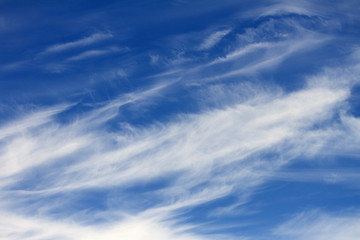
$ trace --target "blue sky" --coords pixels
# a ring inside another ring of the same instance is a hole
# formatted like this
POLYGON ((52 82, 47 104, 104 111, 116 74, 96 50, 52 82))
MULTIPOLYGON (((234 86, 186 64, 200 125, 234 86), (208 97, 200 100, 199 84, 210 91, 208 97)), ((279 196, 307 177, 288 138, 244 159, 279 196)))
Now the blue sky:
POLYGON ((282 1, 187 0, 151 1, 18 1, 2 0, 0 6, 0 153, 0 239, 55 240, 139 239, 176 240, 228 239, 247 240, 308 240, 358 240, 360 236, 360 43, 360 5, 358 1, 282 1))

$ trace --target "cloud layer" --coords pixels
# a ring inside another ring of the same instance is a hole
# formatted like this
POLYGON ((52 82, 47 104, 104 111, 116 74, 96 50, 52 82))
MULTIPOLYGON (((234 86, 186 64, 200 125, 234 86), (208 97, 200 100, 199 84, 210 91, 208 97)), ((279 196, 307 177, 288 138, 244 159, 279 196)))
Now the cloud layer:
POLYGON ((281 214, 292 217, 265 224, 266 216, 261 213, 262 206, 252 204, 263 188, 267 191, 268 186, 291 182, 335 186, 345 185, 352 189, 358 181, 357 171, 360 139, 360 121, 356 101, 360 69, 358 47, 355 43, 348 49, 336 52, 330 62, 330 50, 341 43, 355 42, 344 29, 354 17, 351 13, 345 18, 329 18, 333 10, 305 1, 293 4, 276 1, 271 4, 245 10, 220 24, 170 36, 166 34, 155 41, 121 47, 116 38, 120 33, 116 31, 97 31, 85 37, 44 46, 19 64, 2 66, 8 70, 43 69, 48 74, 65 74, 63 88, 80 75, 91 80, 80 84, 81 88, 64 99, 25 108, 1 121, 0 132, 0 239, 162 239, 189 240, 212 239, 355 239, 358 235, 358 205, 350 204, 356 213, 351 215, 346 204, 338 206, 338 213, 314 210, 311 203, 281 214), (131 56, 118 56, 130 52, 131 56), (339 37, 341 31, 347 33, 339 37), (39 67, 30 67, 39 63, 39 67))

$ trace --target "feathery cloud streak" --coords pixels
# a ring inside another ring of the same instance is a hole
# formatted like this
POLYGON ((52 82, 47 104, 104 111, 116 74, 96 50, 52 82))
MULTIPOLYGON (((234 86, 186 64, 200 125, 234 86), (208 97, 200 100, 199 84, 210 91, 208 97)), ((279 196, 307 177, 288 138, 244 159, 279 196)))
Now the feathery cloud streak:
MULTIPOLYGON (((203 31, 180 34, 171 29, 175 36, 146 37, 146 31, 139 34, 148 41, 130 43, 134 55, 122 58, 109 53, 121 51, 113 44, 94 50, 87 46, 113 38, 112 34, 100 33, 78 40, 49 47, 40 55, 56 64, 60 62, 75 66, 72 71, 85 71, 74 75, 112 77, 111 87, 103 83, 89 90, 92 94, 80 94, 67 98, 70 104, 56 104, 47 108, 40 107, 11 120, 2 121, 0 128, 0 214, 0 238, 21 239, 229 239, 260 239, 276 228, 271 237, 323 239, 332 233, 330 229, 315 233, 327 222, 333 226, 341 217, 325 213, 313 218, 300 216, 287 223, 264 223, 268 214, 256 201, 259 189, 267 187, 277 180, 292 182, 309 181, 334 186, 341 183, 347 186, 357 172, 355 167, 352 172, 335 171, 337 175, 327 179, 323 178, 343 154, 359 156, 360 122, 355 106, 360 70, 356 45, 349 35, 339 38, 340 27, 346 20, 331 21, 319 8, 310 11, 308 5, 302 3, 290 5, 271 4, 258 8, 260 18, 249 14, 247 19, 233 19, 231 23, 207 27, 203 31), (340 43, 352 42, 351 51, 328 52, 340 43), (327 165, 319 170, 320 176, 296 165, 327 165), (80 61, 102 55, 102 61, 92 66, 90 61, 80 61), (302 225, 299 231, 294 230, 294 225, 302 225), (306 231, 308 226, 319 226, 312 230, 306 231), (150 64, 148 55, 153 56, 150 64)), ((272 214, 286 216, 293 215, 304 206, 315 206, 307 202, 297 208, 285 206, 279 210, 274 208, 272 214)), ((111 20, 106 27, 118 36, 119 23, 111 20)), ((352 216, 342 213, 344 222, 356 227, 352 216)), ((58 71, 60 81, 71 75, 71 71, 66 75, 58 71)), ((357 233, 345 235, 345 227, 340 231, 343 236, 354 237, 357 233)), ((277 199, 289 196, 280 191, 277 199)), ((271 205, 271 197, 262 200, 271 205)))
MULTIPOLYGON (((94 188, 105 188, 117 186, 125 188, 132 183, 146 182, 175 173, 179 176, 168 186, 150 193, 147 197, 151 199, 161 197, 162 201, 149 208, 137 206, 134 210, 141 216, 163 216, 162 221, 172 216, 174 210, 201 204, 237 191, 243 195, 250 192, 252 188, 260 184, 269 176, 260 172, 274 171, 298 156, 317 152, 325 140, 325 134, 311 129, 312 125, 328 119, 348 96, 348 90, 324 86, 320 87, 316 85, 292 94, 269 95, 261 93, 252 99, 224 109, 217 109, 194 115, 181 115, 179 119, 164 125, 150 127, 146 129, 131 128, 128 132, 110 133, 99 132, 99 128, 109 120, 114 111, 123 104, 109 103, 101 115, 95 110, 74 123, 64 125, 51 121, 47 124, 48 114, 37 113, 44 119, 40 125, 27 125, 21 128, 21 136, 8 129, 15 136, 4 143, 0 158, 8 160, 2 163, 3 172, 9 173, 2 178, 2 186, 8 191, 23 194, 31 199, 41 196, 46 199, 49 195, 94 188), (39 176, 18 174, 45 162, 50 165, 50 169, 39 176), (275 160, 263 159, 261 152, 276 151, 279 157, 275 160), (51 165, 59 161, 67 161, 74 158, 65 166, 51 165), (28 182, 26 190, 17 184, 24 181, 28 182), (105 112, 112 113, 107 117, 103 118, 105 112), (12 166, 17 162, 21 167, 12 166), (230 166, 234 171, 228 171, 230 166)), ((120 228, 127 226, 127 222, 119 221, 120 228)), ((47 203, 48 211, 57 206, 47 203)), ((45 229, 39 232, 48 236, 45 229)), ((52 234, 61 234, 66 234, 60 231, 52 234)), ((13 198, 11 205, 17 203, 13 198)), ((14 231, 11 226, 7 231, 14 231)))
POLYGON ((102 41, 112 38, 114 36, 110 33, 95 33, 90 36, 71 42, 63 43, 54 45, 47 48, 42 52, 38 55, 43 55, 60 52, 72 49, 73 48, 82 47, 86 46, 102 41))
POLYGON ((353 240, 357 239, 360 235, 360 223, 358 210, 353 213, 341 214, 328 214, 317 211, 313 211, 303 212, 299 214, 292 219, 282 225, 278 227, 274 233, 278 235, 282 239, 286 239, 290 238, 300 240, 304 239, 325 240, 325 239, 332 240, 337 240, 344 239, 353 240))

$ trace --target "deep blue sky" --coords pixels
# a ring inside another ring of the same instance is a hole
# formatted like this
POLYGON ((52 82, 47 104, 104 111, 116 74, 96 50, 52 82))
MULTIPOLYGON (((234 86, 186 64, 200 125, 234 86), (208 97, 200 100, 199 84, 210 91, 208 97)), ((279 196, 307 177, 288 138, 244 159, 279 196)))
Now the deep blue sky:
POLYGON ((216 0, 124 1, 15 1, 3 0, 0 4, 0 239, 44 240, 49 239, 117 239, 196 240, 205 239, 270 240, 274 239, 355 240, 360 239, 360 118, 360 5, 358 1, 252 1, 216 0))

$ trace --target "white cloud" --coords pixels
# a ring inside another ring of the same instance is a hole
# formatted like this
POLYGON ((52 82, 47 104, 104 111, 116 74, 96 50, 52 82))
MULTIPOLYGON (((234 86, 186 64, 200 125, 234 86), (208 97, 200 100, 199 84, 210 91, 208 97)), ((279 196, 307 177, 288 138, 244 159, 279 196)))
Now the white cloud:
MULTIPOLYGON (((11 125, 4 126, 1 130, 3 138, 0 154, 1 158, 7 160, 1 162, 2 174, 1 186, 8 187, 26 177, 33 177, 24 174, 27 170, 44 163, 49 164, 68 159, 66 167, 59 168, 48 165, 49 171, 36 176, 36 181, 24 191, 13 191, 31 197, 95 188, 104 188, 112 186, 126 186, 130 183, 147 182, 160 177, 176 174, 171 184, 147 194, 147 198, 155 198, 159 201, 152 207, 140 208, 124 220, 111 220, 106 228, 100 225, 82 226, 70 219, 58 221, 47 219, 42 216, 27 217, 13 214, 8 216, 0 231, 4 238, 11 236, 20 239, 33 239, 62 237, 66 239, 110 239, 114 237, 129 239, 143 239, 146 234, 146 239, 202 239, 198 236, 183 233, 168 221, 177 216, 174 211, 197 205, 225 196, 235 191, 246 199, 252 189, 265 181, 271 173, 298 156, 317 151, 322 148, 314 148, 315 143, 322 145, 324 135, 312 131, 311 126, 331 117, 333 113, 348 96, 347 88, 334 88, 323 85, 319 86, 309 84, 308 88, 290 94, 278 93, 273 95, 260 92, 246 100, 216 109, 212 109, 196 114, 179 116, 169 123, 152 125, 145 128, 131 127, 119 132, 104 131, 103 124, 117 115, 123 105, 149 100, 167 86, 160 85, 145 91, 129 94, 111 102, 86 114, 69 124, 55 123, 56 114, 65 109, 58 108, 32 114, 23 120, 11 125), (262 159, 262 153, 268 151, 277 152, 277 159, 262 159)), ((59 206, 54 203, 48 202, 38 206, 28 206, 44 213, 59 206)), ((24 198, 14 198, 7 192, 8 198, 2 199, 3 209, 8 207, 24 198)), ((102 214, 131 213, 130 209, 110 209, 102 214)))
POLYGON ((28 63, 25 61, 16 61, 18 62, 9 63, 1 66, 0 69, 2 71, 11 71, 16 70, 25 66, 28 63))
MULTIPOLYGON (((170 76, 182 78, 190 84, 195 85, 200 85, 205 84, 209 81, 224 81, 231 77, 251 76, 256 75, 260 72, 272 70, 280 66, 288 59, 300 54, 306 54, 308 51, 320 49, 330 43, 333 37, 305 28, 306 24, 297 22, 290 18, 279 20, 270 18, 255 28, 247 28, 244 34, 238 36, 232 43, 228 45, 224 52, 220 52, 217 56, 204 61, 194 58, 188 57, 184 51, 177 55, 167 71, 163 75, 159 74, 155 75, 154 78, 162 77, 166 78, 170 76)), ((319 26, 327 25, 319 20, 319 26)), ((186 45, 186 41, 181 45, 186 45)))
POLYGON ((272 69, 277 66, 281 64, 283 61, 297 53, 301 52, 308 51, 324 44, 327 39, 326 37, 318 36, 310 36, 312 37, 287 41, 276 43, 268 43, 252 44, 245 47, 245 48, 229 54, 226 57, 220 58, 209 64, 210 65, 233 61, 241 57, 245 57, 247 56, 251 59, 249 56, 253 52, 261 50, 263 53, 263 57, 255 60, 239 67, 238 68, 221 74, 208 77, 201 79, 206 81, 221 80, 225 78, 242 75, 249 75, 258 73, 259 71, 272 69))
POLYGON ((306 143, 307 128, 316 122, 324 120, 331 116, 334 107, 347 97, 347 92, 341 89, 313 88, 282 96, 255 97, 256 101, 245 102, 221 109, 216 109, 193 115, 183 115, 177 120, 167 124, 150 126, 146 129, 132 128, 131 132, 108 133, 95 130, 117 114, 117 109, 126 104, 144 99, 159 91, 155 88, 113 102, 84 116, 72 124, 63 126, 58 124, 38 126, 37 131, 26 131, 20 136, 7 141, 0 152, 7 161, 2 163, 3 172, 9 177, 14 176, 13 181, 17 181, 15 173, 19 173, 29 167, 68 156, 77 159, 64 169, 52 169, 52 176, 56 177, 56 181, 45 181, 39 177, 33 189, 54 192, 103 186, 122 185, 132 182, 149 180, 176 172, 182 172, 177 181, 164 192, 163 204, 170 204, 166 199, 177 199, 174 204, 182 207, 208 201, 228 194, 236 188, 242 189, 243 191, 261 183, 267 176, 259 174, 258 170, 274 170, 284 164, 268 161, 262 161, 261 157, 256 160, 251 156, 276 146, 282 154, 285 162, 289 160, 285 150, 281 147, 285 140, 294 146, 289 155, 303 154, 310 149, 313 142, 306 143), (213 173, 234 163, 240 164, 242 168, 241 172, 236 171, 213 173), (189 190, 206 182, 206 188, 194 191, 190 194, 189 190), (85 150, 81 156, 76 154, 81 149, 85 150), (246 181, 246 185, 236 183, 246 181), (211 189, 218 189, 213 193, 211 189))
MULTIPOLYGON (((0 236, 4 238, 23 239, 126 239, 204 239, 197 235, 188 233, 196 226, 176 226, 181 211, 235 193, 241 200, 238 204, 245 204, 255 188, 274 176, 284 166, 299 157, 319 154, 331 143, 340 146, 332 152, 355 151, 359 140, 359 119, 347 115, 343 109, 353 84, 358 75, 358 69, 325 71, 320 75, 310 78, 304 88, 290 93, 285 93, 277 89, 261 90, 255 84, 253 93, 244 97, 238 87, 217 85, 216 90, 209 90, 203 80, 211 80, 252 73, 275 67, 293 54, 321 46, 329 38, 308 32, 296 27, 296 35, 284 38, 281 42, 262 41, 251 43, 229 52, 225 57, 187 69, 177 71, 181 76, 175 80, 143 90, 130 93, 96 106, 90 111, 75 117, 73 121, 62 123, 57 120, 57 115, 71 109, 70 105, 36 112, 0 128, 0 187, 4 197, 0 198, 2 216, 0 220, 0 236), (124 106, 134 104, 140 109, 142 105, 153 103, 155 98, 175 82, 186 85, 198 75, 204 87, 201 97, 221 101, 214 107, 206 107, 197 113, 189 114, 179 114, 163 123, 148 123, 139 128, 123 122, 114 123, 125 127, 120 130, 110 130, 107 125, 109 120, 115 121, 124 106), (48 196, 75 193, 91 189, 126 188, 131 185, 148 183, 170 175, 171 181, 163 186, 136 194, 155 203, 143 206, 136 198, 130 200, 121 194, 106 200, 127 203, 131 201, 132 207, 114 207, 109 203, 101 213, 107 218, 107 224, 82 224, 89 219, 94 221, 97 210, 76 218, 72 216, 52 218, 47 214, 61 207, 62 203, 71 202, 71 198, 63 198, 58 203, 46 201, 48 196), (232 67, 227 71, 220 71, 208 78, 201 76, 208 68, 224 63, 232 67), (336 113, 341 117, 339 122, 329 124, 323 127, 313 128, 331 120, 336 113), (46 200, 26 205, 27 201, 39 198, 46 200), (273 153, 277 157, 264 157, 268 152, 273 153), (32 171, 45 166, 45 171, 32 171), (246 65, 238 60, 246 57, 246 65), (253 53, 258 54, 256 58, 250 59, 253 53), (26 182, 26 188, 21 187, 22 182, 26 182)), ((96 34, 78 41, 55 45, 45 50, 43 54, 53 53, 87 45, 110 38, 112 34, 96 34)), ((215 46, 230 30, 213 33, 199 48, 205 50, 215 46)), ((67 60, 76 61, 109 53, 118 49, 86 51, 67 60)), ((300 233, 284 230, 281 226, 276 234, 296 236, 300 233)), ((304 232, 304 236, 320 237, 312 231, 304 232)), ((213 214, 223 214, 227 210, 223 208, 218 211, 214 209, 213 214)), ((108 75, 117 77, 124 73, 117 71, 108 75)), ((286 172, 282 172, 277 178, 287 178, 286 172)), ((286 225, 288 229, 297 224, 290 223, 286 225)))
POLYGON ((274 232, 277 236, 285 238, 283 239, 309 240, 307 239, 318 240, 355 240, 359 239, 360 233, 360 214, 356 211, 350 214, 345 212, 337 214, 329 214, 323 213, 319 211, 307 211, 299 214, 287 222, 278 227, 274 232))
MULTIPOLYGON (((263 150, 280 143, 286 139, 296 137, 297 131, 321 119, 326 118, 332 109, 332 105, 344 99, 346 92, 323 89, 311 89, 279 99, 267 100, 271 103, 260 103, 253 106, 242 104, 223 110, 216 110, 193 116, 182 116, 183 120, 159 127, 154 126, 147 130, 136 130, 128 136, 120 133, 118 140, 118 146, 113 149, 102 149, 104 138, 96 135, 94 141, 98 142, 99 152, 73 166, 69 166, 67 171, 62 173, 61 180, 54 186, 45 186, 45 188, 58 188, 60 183, 63 188, 75 188, 122 184, 132 181, 150 179, 178 171, 189 171, 190 175, 186 175, 186 181, 190 188, 202 182, 206 182, 212 170, 211 166, 216 165, 222 166, 237 161, 245 161, 251 171, 251 163, 245 160, 248 155, 263 150), (76 173, 76 180, 70 177, 76 173), (193 177, 192 181, 188 181, 193 177)), ((97 112, 87 120, 106 117, 103 112, 99 116, 97 112)), ((72 126, 72 133, 76 133, 75 128, 82 120, 72 126)), ((118 108, 117 103, 106 110, 112 112, 113 108, 118 108)), ((85 120, 84 125, 90 125, 85 120)), ((27 150, 26 155, 31 156, 27 150)), ((79 138, 72 137, 75 141, 79 138)), ((57 137, 63 138, 61 134, 57 137)))
POLYGON ((216 45, 217 43, 221 41, 221 39, 225 37, 231 30, 229 29, 225 30, 219 31, 213 33, 208 37, 204 40, 204 42, 199 46, 199 50, 204 50, 209 49, 216 45))
POLYGON ((268 175, 269 177, 278 181, 301 182, 320 182, 333 184, 340 183, 345 183, 349 186, 350 185, 357 185, 360 181, 360 177, 357 169, 349 169, 343 168, 331 169, 320 168, 322 169, 306 169, 302 170, 296 169, 298 170, 278 171, 274 172, 262 173, 260 174, 268 175))
MULTIPOLYGON (((66 51, 70 49, 88 46, 114 37, 111 33, 96 33, 89 36, 76 41, 58 44, 51 46, 47 48, 43 51, 39 53, 31 59, 24 60, 6 64, 0 67, 0 71, 13 71, 27 67, 35 66, 34 64, 38 65, 37 60, 42 57, 46 55, 61 52, 66 51)), ((66 60, 70 61, 76 61, 91 57, 93 57, 121 51, 127 51, 127 48, 110 47, 110 48, 103 50, 89 50, 82 53, 76 56, 71 57, 66 60)), ((66 70, 67 66, 63 63, 55 62, 48 62, 40 65, 41 67, 47 71, 55 73, 60 73, 66 70)))
MULTIPOLYGON (((70 239, 110 239, 114 237, 133 239, 142 239, 145 235, 158 239, 201 239, 197 236, 179 233, 169 221, 178 215, 175 211, 194 206, 237 192, 237 196, 245 198, 251 194, 254 187, 258 186, 270 177, 272 173, 299 156, 318 153, 334 135, 325 135, 320 131, 312 129, 312 126, 332 118, 333 114, 337 112, 349 95, 349 86, 345 84, 332 84, 338 80, 325 72, 323 76, 312 78, 304 89, 289 93, 259 91, 244 99, 194 114, 183 114, 166 123, 149 125, 141 128, 129 127, 121 131, 105 131, 107 121, 117 116, 123 105, 130 104, 137 104, 156 97, 169 83, 122 96, 77 118, 72 122, 63 124, 56 122, 56 115, 70 107, 60 107, 31 114, 27 117, 15 123, 3 126, 0 131, 2 138, 0 153, 2 174, 1 185, 8 189, 14 184, 24 180, 29 183, 26 189, 14 190, 14 193, 30 197, 43 197, 95 188, 105 188, 115 186, 126 188, 129 184, 148 182, 164 176, 174 176, 169 185, 147 193, 147 199, 157 199, 156 205, 147 207, 106 209, 103 214, 125 213, 130 217, 125 221, 112 220, 108 223, 112 226, 102 230, 101 225, 81 226, 72 219, 48 220, 39 214, 40 208, 43 214, 57 208, 57 204, 50 202, 41 202, 41 207, 28 205, 36 213, 33 218, 11 215, 1 231, 4 237, 14 236, 20 239, 26 239, 24 234, 33 234, 31 239, 63 237, 70 239), (47 164, 48 171, 35 176, 29 175, 29 170, 42 164, 47 164), (278 156, 274 159, 263 158, 263 154, 270 151, 278 156), (66 160, 66 165, 60 168, 55 165, 66 160), (151 217, 158 216, 157 220, 151 217)), ((12 198, 11 190, 7 190, 6 197, 1 200, 4 209, 11 208, 24 198, 17 196, 12 198)), ((357 129, 357 122, 350 119, 347 125, 357 129)))
POLYGON ((148 219, 140 216, 138 217, 126 217, 122 220, 112 224, 109 226, 102 226, 92 227, 84 225, 79 225, 75 223, 58 221, 54 221, 45 218, 27 217, 6 212, 1 212, 0 225, 0 239, 26 240, 49 239, 87 240, 100 240, 104 239, 111 240, 115 239, 134 240, 141 240, 145 239, 154 240, 166 240, 170 239, 179 240, 201 240, 206 239, 194 234, 186 233, 186 227, 179 228, 169 227, 166 223, 160 222, 155 217, 148 219))
POLYGON ((54 115, 55 115, 65 110, 71 106, 72 105, 60 105, 51 108, 29 114, 29 116, 26 116, 5 125, 0 127, 0 139, 1 139, 18 134, 21 134, 27 130, 36 127, 46 124, 53 120, 54 115))
POLYGON ((82 60, 99 56, 105 55, 122 51, 126 51, 126 49, 122 49, 117 47, 112 47, 107 49, 101 50, 89 50, 81 53, 75 56, 68 58, 67 61, 77 61, 82 60))
POLYGON ((89 36, 76 41, 58 44, 49 47, 39 54, 40 55, 44 55, 52 53, 60 52, 68 50, 74 48, 86 46, 102 41, 108 39, 113 38, 113 35, 110 33, 96 33, 89 36))
POLYGON ((157 64, 159 62, 160 56, 159 55, 155 55, 151 54, 149 55, 150 59, 150 63, 153 64, 157 64))

